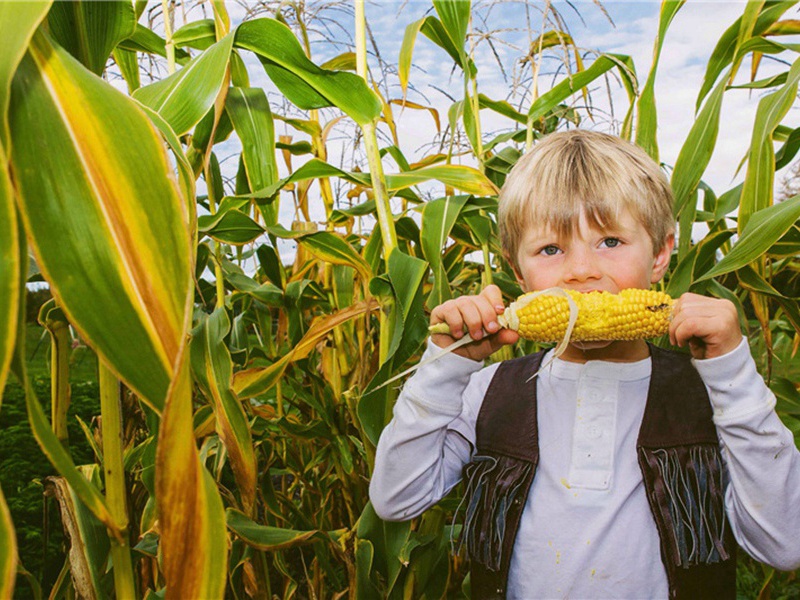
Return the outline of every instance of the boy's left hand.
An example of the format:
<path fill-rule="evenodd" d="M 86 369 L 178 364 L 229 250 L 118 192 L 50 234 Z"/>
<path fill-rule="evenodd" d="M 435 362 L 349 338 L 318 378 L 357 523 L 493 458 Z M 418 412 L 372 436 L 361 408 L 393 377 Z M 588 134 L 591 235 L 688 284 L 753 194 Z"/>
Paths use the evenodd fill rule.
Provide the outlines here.
<path fill-rule="evenodd" d="M 740 329 L 737 311 L 734 305 L 729 300 L 711 298 L 692 293 L 685 293 L 676 302 L 673 308 L 673 316 L 669 330 L 669 336 L 672 344 L 683 347 L 688 343 L 691 354 L 695 359 L 708 359 L 724 355 L 733 350 L 739 345 L 743 337 Z"/>

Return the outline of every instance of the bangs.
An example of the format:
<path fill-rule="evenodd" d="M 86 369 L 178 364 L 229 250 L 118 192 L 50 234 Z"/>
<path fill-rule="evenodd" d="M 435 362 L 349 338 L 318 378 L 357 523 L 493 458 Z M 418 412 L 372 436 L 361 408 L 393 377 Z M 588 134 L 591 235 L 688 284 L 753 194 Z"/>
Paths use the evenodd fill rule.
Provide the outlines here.
<path fill-rule="evenodd" d="M 672 227 L 672 196 L 666 179 L 652 160 L 638 147 L 603 134 L 578 130 L 548 136 L 530 152 L 521 158 L 512 170 L 501 192 L 498 216 L 501 242 L 509 259 L 515 263 L 519 243 L 528 228 L 549 229 L 560 237 L 570 239 L 578 230 L 582 214 L 591 226 L 601 231 L 617 228 L 621 214 L 627 210 L 646 228 L 653 242 L 654 252 L 660 248 Z"/>

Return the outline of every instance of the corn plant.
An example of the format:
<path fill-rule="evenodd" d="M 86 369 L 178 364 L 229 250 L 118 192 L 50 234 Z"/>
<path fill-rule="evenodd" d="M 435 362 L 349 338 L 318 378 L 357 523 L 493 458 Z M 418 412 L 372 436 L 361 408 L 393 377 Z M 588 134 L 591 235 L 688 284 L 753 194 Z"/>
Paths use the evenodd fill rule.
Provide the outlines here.
<path fill-rule="evenodd" d="M 630 57 L 600 53 L 586 66 L 584 55 L 548 1 L 540 6 L 544 28 L 529 35 L 515 103 L 479 93 L 476 60 L 491 13 L 467 2 L 436 1 L 407 28 L 397 62 L 398 98 L 368 68 L 369 31 L 363 2 L 338 7 L 353 21 L 354 48 L 320 65 L 314 61 L 309 32 L 317 6 L 293 1 L 252 6 L 244 22 L 232 22 L 223 0 L 188 7 L 168 2 L 54 2 L 0 3 L 0 116 L 0 387 L 11 370 L 25 388 L 29 420 L 40 447 L 60 475 L 49 482 L 70 538 L 70 552 L 52 596 L 197 597 L 442 598 L 464 595 L 466 567 L 450 550 L 458 491 L 409 524 L 381 522 L 366 494 L 377 440 L 390 415 L 397 390 L 381 385 L 417 359 L 427 334 L 427 309 L 494 281 L 510 300 L 520 291 L 498 248 L 495 217 L 498 189 L 523 150 L 545 133 L 580 123 L 586 111 L 577 107 L 593 85 L 613 75 L 629 94 L 618 133 L 639 143 L 658 161 L 655 79 L 670 24 L 684 2 L 664 1 L 649 74 L 641 88 Z M 781 124 L 796 97 L 800 61 L 780 76 L 756 79 L 763 54 L 792 55 L 798 48 L 778 41 L 798 26 L 783 16 L 795 2 L 749 3 L 717 44 L 698 97 L 696 122 L 671 170 L 680 238 L 666 292 L 674 296 L 689 290 L 731 299 L 739 308 L 743 325 L 767 350 L 766 375 L 775 356 L 787 364 L 799 345 L 800 317 L 797 302 L 800 198 L 771 201 L 775 170 L 790 164 L 800 147 L 798 131 Z M 440 122 L 438 110 L 409 98 L 414 47 L 430 43 L 463 79 L 463 97 L 451 103 L 445 133 L 431 131 L 431 152 L 413 162 L 400 142 L 394 110 L 422 110 Z M 96 464 L 75 465 L 64 425 L 70 392 L 65 377 L 70 326 L 96 352 L 100 366 L 101 420 L 86 436 L 97 457 Z M 743 184 L 717 195 L 702 179 L 714 149 L 722 100 L 744 87 L 761 93 Z M 56 300 L 39 314 L 52 339 L 53 385 L 50 420 L 26 376 L 22 318 L 29 246 Z M 12 597 L 18 564 L 13 524 L 0 491 L 0 598 Z M 788 369 L 771 378 L 782 418 L 800 436 L 800 395 Z M 542 60 L 549 51 L 563 57 L 568 73 L 541 94 Z M 329 160 L 337 127 L 356 139 L 353 165 Z M 480 111 L 491 111 L 508 120 L 505 132 L 485 132 Z M 277 92 L 252 86 L 252 56 Z M 748 57 L 753 65 L 751 83 L 734 85 L 735 75 Z M 234 142 L 236 175 L 229 176 L 223 155 Z M 111 71 L 124 78 L 127 95 L 108 83 Z M 701 241 L 690 238 L 697 221 L 710 229 Z M 324 224 L 311 220 L 315 201 L 323 208 Z M 530 351 L 528 341 L 507 354 Z M 208 18 L 191 19 L 198 6 Z"/>

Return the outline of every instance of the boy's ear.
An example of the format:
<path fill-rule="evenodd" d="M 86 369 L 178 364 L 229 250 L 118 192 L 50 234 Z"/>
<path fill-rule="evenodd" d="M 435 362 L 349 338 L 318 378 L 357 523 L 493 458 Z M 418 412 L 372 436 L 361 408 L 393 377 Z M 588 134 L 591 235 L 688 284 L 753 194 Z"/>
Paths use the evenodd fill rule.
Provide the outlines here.
<path fill-rule="evenodd" d="M 529 290 L 526 289 L 526 285 L 514 260 L 506 253 L 503 254 L 507 262 L 511 267 L 517 281 L 521 288 L 523 293 L 527 293 Z"/>
<path fill-rule="evenodd" d="M 673 232 L 667 235 L 661 248 L 655 255 L 653 261 L 653 266 L 651 278 L 651 283 L 656 283 L 662 279 L 669 266 L 671 257 L 675 242 L 675 236 Z"/>

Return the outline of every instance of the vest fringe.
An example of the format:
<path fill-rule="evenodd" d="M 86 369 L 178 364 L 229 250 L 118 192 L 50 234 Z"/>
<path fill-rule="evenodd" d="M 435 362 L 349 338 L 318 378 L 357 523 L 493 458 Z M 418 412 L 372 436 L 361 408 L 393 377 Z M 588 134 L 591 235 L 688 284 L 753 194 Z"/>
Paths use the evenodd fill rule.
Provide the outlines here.
<path fill-rule="evenodd" d="M 479 564 L 492 571 L 498 571 L 500 567 L 508 512 L 522 490 L 522 484 L 531 472 L 532 464 L 525 461 L 504 456 L 475 455 L 472 460 L 465 468 L 466 489 L 455 515 L 455 521 L 466 501 L 466 506 L 464 522 L 456 549 L 458 553 L 464 546 L 470 560 Z"/>
<path fill-rule="evenodd" d="M 696 565 L 717 563 L 730 558 L 723 542 L 727 526 L 727 519 L 724 508 L 724 489 L 722 483 L 722 465 L 718 448 L 712 445 L 696 445 L 688 448 L 682 447 L 650 450 L 642 448 L 649 467 L 660 472 L 669 506 L 669 515 L 663 514 L 669 523 L 677 555 L 672 558 L 676 565 L 685 568 Z"/>

